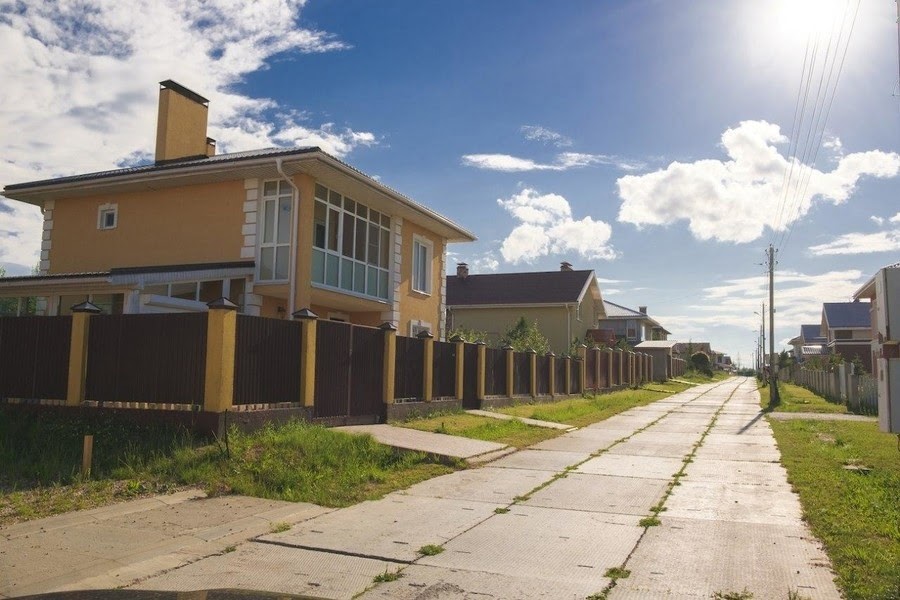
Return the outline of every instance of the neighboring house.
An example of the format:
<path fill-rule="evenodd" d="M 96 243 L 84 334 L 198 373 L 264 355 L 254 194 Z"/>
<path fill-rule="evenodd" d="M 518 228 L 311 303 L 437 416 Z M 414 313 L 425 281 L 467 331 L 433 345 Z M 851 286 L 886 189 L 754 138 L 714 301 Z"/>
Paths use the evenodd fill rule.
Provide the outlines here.
<path fill-rule="evenodd" d="M 612 330 L 618 340 L 624 340 L 632 346 L 646 340 L 667 340 L 670 333 L 647 314 L 647 306 L 641 306 L 636 310 L 604 300 L 603 303 L 606 316 L 600 319 L 597 327 L 602 330 Z"/>
<path fill-rule="evenodd" d="M 674 350 L 678 343 L 673 340 L 652 340 L 641 342 L 635 346 L 635 351 L 647 354 L 652 357 L 652 369 L 651 378 L 655 381 L 664 381 L 672 377 L 671 360 L 675 357 Z"/>
<path fill-rule="evenodd" d="M 5 186 L 3 196 L 40 207 L 44 217 L 40 276 L 0 279 L 0 296 L 7 298 L 38 297 L 38 314 L 67 315 L 71 306 L 88 299 L 110 313 L 205 311 L 205 303 L 225 295 L 246 314 L 288 319 L 294 310 L 309 307 L 322 318 L 375 326 L 387 321 L 395 324 L 402 335 L 429 328 L 436 336 L 443 336 L 446 243 L 474 241 L 473 235 L 449 219 L 383 185 L 317 147 L 277 148 L 215 155 L 215 142 L 206 137 L 208 100 L 172 81 L 163 81 L 160 90 L 155 163 L 147 165 Z M 8 300 L 5 305 L 26 306 Z"/>
<path fill-rule="evenodd" d="M 873 333 L 870 345 L 870 354 L 872 365 L 872 372 L 877 381 L 879 402 L 878 409 L 880 426 L 883 431 L 900 433 L 900 262 L 881 269 L 854 294 L 854 300 L 868 299 L 870 310 L 870 325 Z"/>
<path fill-rule="evenodd" d="M 870 307 L 870 302 L 856 302 L 823 303 L 821 330 L 825 338 L 825 346 L 830 354 L 840 354 L 846 362 L 850 362 L 858 357 L 867 373 L 872 371 L 872 361 L 870 353 L 872 334 Z"/>
<path fill-rule="evenodd" d="M 803 324 L 799 335 L 789 341 L 789 345 L 793 346 L 793 355 L 796 363 L 801 364 L 811 357 L 829 353 L 826 347 L 826 338 L 821 333 L 821 324 Z"/>
<path fill-rule="evenodd" d="M 592 270 L 572 270 L 570 263 L 562 263 L 561 271 L 521 273 L 470 275 L 466 263 L 460 263 L 456 275 L 447 277 L 448 328 L 461 327 L 486 332 L 489 342 L 495 342 L 522 316 L 530 322 L 536 322 L 540 331 L 548 340 L 553 351 L 558 354 L 568 351 L 574 339 L 584 340 L 588 330 L 594 328 L 598 319 L 604 317 L 603 302 L 598 282 Z"/>

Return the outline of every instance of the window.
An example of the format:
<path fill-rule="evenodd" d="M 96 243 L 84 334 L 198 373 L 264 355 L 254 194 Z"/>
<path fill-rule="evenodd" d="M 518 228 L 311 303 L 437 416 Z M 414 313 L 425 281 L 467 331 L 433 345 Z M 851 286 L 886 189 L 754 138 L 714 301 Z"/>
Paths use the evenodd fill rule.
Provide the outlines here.
<path fill-rule="evenodd" d="M 293 189 L 287 181 L 268 181 L 264 183 L 261 204 L 262 217 L 259 248 L 259 281 L 283 281 L 289 279 L 292 216 L 293 208 Z"/>
<path fill-rule="evenodd" d="M 845 340 L 852 339 L 853 335 L 852 330 L 835 330 L 834 335 L 834 339 L 841 340 Z"/>
<path fill-rule="evenodd" d="M 421 321 L 414 321 L 410 321 L 410 337 L 417 337 L 421 333 L 426 331 L 431 332 L 431 324 L 427 322 Z"/>
<path fill-rule="evenodd" d="M 117 224 L 117 204 L 103 204 L 98 209 L 98 229 L 103 230 L 116 228 Z"/>
<path fill-rule="evenodd" d="M 313 248 L 312 281 L 327 286 L 385 300 L 389 298 L 390 286 L 389 268 L 390 246 L 390 217 L 368 207 L 355 200 L 317 184 L 315 190 L 315 202 L 313 224 Z"/>
<path fill-rule="evenodd" d="M 412 279 L 412 290 L 427 294 L 431 294 L 431 279 L 432 269 L 431 262 L 433 254 L 433 244 L 428 240 L 415 236 L 413 244 Z"/>

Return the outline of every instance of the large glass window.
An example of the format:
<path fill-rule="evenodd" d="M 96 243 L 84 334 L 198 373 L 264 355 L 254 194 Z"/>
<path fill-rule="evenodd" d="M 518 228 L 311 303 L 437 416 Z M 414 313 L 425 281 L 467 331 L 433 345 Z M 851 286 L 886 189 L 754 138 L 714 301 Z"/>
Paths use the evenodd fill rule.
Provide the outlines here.
<path fill-rule="evenodd" d="M 291 230 L 293 203 L 293 189 L 287 181 L 266 181 L 263 187 L 263 195 L 261 201 L 261 210 L 262 218 L 260 236 L 259 281 L 283 281 L 289 278 Z M 316 236 L 321 234 L 316 230 Z"/>
<path fill-rule="evenodd" d="M 382 299 L 389 299 L 390 217 L 321 185 L 316 184 L 313 233 L 312 281 L 324 285 Z"/>

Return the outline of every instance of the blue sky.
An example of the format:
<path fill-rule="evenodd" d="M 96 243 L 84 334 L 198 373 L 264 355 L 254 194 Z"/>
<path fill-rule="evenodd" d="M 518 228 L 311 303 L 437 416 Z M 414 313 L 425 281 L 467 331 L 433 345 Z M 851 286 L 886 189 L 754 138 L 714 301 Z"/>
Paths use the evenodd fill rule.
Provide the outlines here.
<path fill-rule="evenodd" d="M 478 243 L 451 246 L 451 262 L 466 260 L 474 273 L 556 269 L 562 260 L 597 271 L 605 299 L 631 307 L 643 305 L 680 340 L 706 341 L 748 364 L 754 344 L 758 306 L 765 296 L 762 259 L 768 242 L 779 245 L 777 342 L 797 334 L 801 322 L 817 322 L 822 302 L 844 300 L 879 267 L 900 260 L 900 107 L 895 3 L 888 0 L 863 0 L 850 38 L 832 24 L 849 23 L 857 1 L 834 0 L 832 20 L 822 22 L 823 4 L 807 0 L 458 3 L 264 0 L 236 8 L 223 0 L 197 5 L 172 0 L 140 9 L 104 2 L 25 5 L 0 1 L 0 76 L 9 84 L 0 89 L 0 183 L 105 169 L 149 159 L 153 148 L 157 82 L 170 77 L 211 99 L 210 132 L 224 150 L 315 144 L 459 222 L 479 236 Z M 809 39 L 819 41 L 815 64 L 826 69 L 848 48 L 830 111 L 808 144 L 802 126 L 790 139 Z M 13 274 L 36 264 L 40 240 L 39 214 L 12 201 L 0 203 L 0 262 Z M 809 179 L 805 194 L 781 194 L 790 154 L 797 154 Z M 810 130 L 820 71 L 813 71 L 805 116 Z"/>

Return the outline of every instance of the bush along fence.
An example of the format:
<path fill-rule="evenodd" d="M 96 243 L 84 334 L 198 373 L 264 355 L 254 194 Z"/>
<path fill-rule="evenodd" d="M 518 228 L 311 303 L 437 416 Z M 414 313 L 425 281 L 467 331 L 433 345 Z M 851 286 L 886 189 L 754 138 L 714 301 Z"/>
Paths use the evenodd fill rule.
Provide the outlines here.
<path fill-rule="evenodd" d="M 209 304 L 209 312 L 184 314 L 104 315 L 90 302 L 75 306 L 70 317 L 0 317 L 0 398 L 5 409 L 71 410 L 126 413 L 142 420 L 164 419 L 187 425 L 196 430 L 219 433 L 232 423 L 251 429 L 267 422 L 297 418 L 333 424 L 377 422 L 436 411 L 502 405 L 619 388 L 647 381 L 654 368 L 650 355 L 619 350 L 580 347 L 576 357 L 538 356 L 534 351 L 517 352 L 510 348 L 495 349 L 454 339 L 443 343 L 426 331 L 415 338 L 397 336 L 395 327 L 387 323 L 378 328 L 321 320 L 307 308 L 294 313 L 292 321 L 239 315 L 234 304 L 223 297 Z"/>
<path fill-rule="evenodd" d="M 877 382 L 874 377 L 864 374 L 854 374 L 854 366 L 850 363 L 845 362 L 829 370 L 818 370 L 799 368 L 795 366 L 779 370 L 778 375 L 779 380 L 796 384 L 808 389 L 829 401 L 846 405 L 853 413 L 876 415 L 878 410 L 877 393 Z"/>

